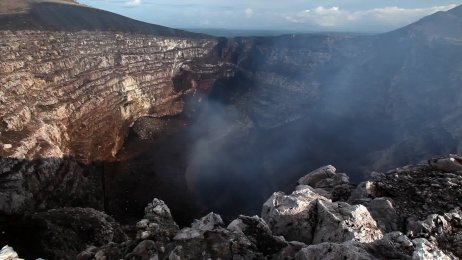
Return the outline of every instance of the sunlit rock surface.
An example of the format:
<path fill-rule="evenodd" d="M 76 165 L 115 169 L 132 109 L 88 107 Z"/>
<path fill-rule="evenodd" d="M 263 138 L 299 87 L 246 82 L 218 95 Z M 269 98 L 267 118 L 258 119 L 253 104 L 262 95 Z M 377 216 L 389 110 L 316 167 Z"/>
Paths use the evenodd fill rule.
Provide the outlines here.
<path fill-rule="evenodd" d="M 159 119 L 178 115 L 184 111 L 185 99 L 210 88 L 215 79 L 227 73 L 231 66 L 219 62 L 212 56 L 218 41 L 208 38 L 197 39 L 97 32 L 0 31 L 0 70 L 0 138 L 1 174 L 0 211 L 9 214 L 40 208 L 50 208 L 54 205 L 72 205 L 102 207 L 104 192 L 102 175 L 104 171 L 99 161 L 112 161 L 122 146 L 130 128 L 138 118 L 148 115 Z"/>
<path fill-rule="evenodd" d="M 183 97 L 196 91 L 198 87 L 206 88 L 211 86 L 201 85 L 201 81 L 192 77 L 185 85 L 174 86 L 173 77 L 183 71 L 189 71 L 207 76 L 217 72 L 221 66 L 217 64 L 207 64 L 207 60 L 197 61 L 208 56 L 216 44 L 214 39 L 201 39 L 171 38 L 96 32 L 61 33 L 30 31 L 13 32 L 3 31 L 1 35 L 1 52 L 6 54 L 0 60 L 0 80 L 3 87 L 0 93 L 0 103 L 2 123 L 0 140 L 2 144 L 1 154 L 6 157 L 33 159 L 38 158 L 72 156 L 84 161 L 105 160 L 115 155 L 121 146 L 129 128 L 138 117 L 149 115 L 159 117 L 176 115 L 183 111 Z M 196 64 L 193 66 L 189 65 L 194 59 Z"/>

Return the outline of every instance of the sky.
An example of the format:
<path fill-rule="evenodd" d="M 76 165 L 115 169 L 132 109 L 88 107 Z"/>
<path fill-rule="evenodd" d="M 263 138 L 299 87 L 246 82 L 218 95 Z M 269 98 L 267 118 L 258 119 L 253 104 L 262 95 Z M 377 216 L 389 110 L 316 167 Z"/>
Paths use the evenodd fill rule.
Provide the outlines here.
<path fill-rule="evenodd" d="M 147 22 L 177 28 L 211 28 L 249 30 L 304 31 L 310 32 L 317 31 L 379 32 L 394 30 L 418 20 L 423 17 L 438 11 L 445 11 L 461 4 L 462 0 L 78 0 L 78 2 Z"/>

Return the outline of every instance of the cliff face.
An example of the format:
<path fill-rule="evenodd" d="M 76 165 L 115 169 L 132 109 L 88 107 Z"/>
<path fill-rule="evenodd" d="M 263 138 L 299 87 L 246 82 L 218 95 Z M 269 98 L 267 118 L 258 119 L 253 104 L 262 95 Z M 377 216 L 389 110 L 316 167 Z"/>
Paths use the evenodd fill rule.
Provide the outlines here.
<path fill-rule="evenodd" d="M 36 158 L 72 156 L 83 161 L 105 160 L 115 155 L 121 146 L 129 128 L 136 119 L 144 115 L 159 117 L 176 115 L 183 111 L 183 97 L 191 94 L 200 88 L 205 91 L 211 84 L 204 84 L 198 79 L 192 78 L 183 85 L 174 86 L 172 79 L 176 74 L 195 69 L 191 73 L 204 74 L 203 79 L 221 69 L 218 64 L 207 64 L 207 59 L 217 42 L 211 38 L 198 40 L 141 36 L 106 33 L 87 32 L 73 33 L 49 33 L 33 31 L 13 32 L 3 31 L 1 39 L 2 56 L 0 62 L 1 83 L 3 87 L 1 91 L 1 112 L 2 122 L 0 139 L 2 156 L 32 159 Z M 187 64 L 195 61 L 194 67 Z"/>
<path fill-rule="evenodd" d="M 69 192 L 57 187 L 59 175 L 72 174 L 79 184 L 86 166 L 69 162 L 79 169 L 75 171 L 58 165 L 67 163 L 65 157 L 75 158 L 79 162 L 89 164 L 98 161 L 110 161 L 122 146 L 129 129 L 138 118 L 149 115 L 160 120 L 183 113 L 185 98 L 199 92 L 206 92 L 216 79 L 224 75 L 230 66 L 216 61 L 214 50 L 219 41 L 209 38 L 197 39 L 109 33 L 105 32 L 83 32 L 1 31 L 0 47 L 2 55 L 0 59 L 0 118 L 0 155 L 4 158 L 12 158 L 16 163 L 5 162 L 5 165 L 17 165 L 2 168 L 2 196 L 1 211 L 9 213 L 24 210 L 30 201 L 37 197 L 37 193 L 46 188 L 49 193 L 64 193 Z M 54 166 L 39 172 L 40 161 Z M 75 200 L 82 199 L 77 191 Z M 97 187 L 102 185 L 98 180 Z"/>

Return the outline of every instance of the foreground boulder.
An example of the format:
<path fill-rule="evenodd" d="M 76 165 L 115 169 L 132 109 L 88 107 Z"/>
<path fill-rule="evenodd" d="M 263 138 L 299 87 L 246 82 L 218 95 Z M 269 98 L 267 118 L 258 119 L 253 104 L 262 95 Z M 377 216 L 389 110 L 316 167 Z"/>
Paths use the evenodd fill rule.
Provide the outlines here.
<path fill-rule="evenodd" d="M 328 199 L 320 195 L 311 186 L 297 186 L 297 188 L 291 195 L 286 195 L 281 192 L 276 192 L 263 204 L 261 216 L 268 224 L 270 228 L 275 234 L 283 236 L 290 241 L 298 241 L 311 244 L 313 240 L 313 235 L 316 224 L 316 213 L 318 200 L 330 201 Z"/>
<path fill-rule="evenodd" d="M 315 244 L 329 241 L 330 242 L 334 242 L 355 241 L 365 243 L 369 243 L 382 238 L 382 233 L 378 228 L 375 220 L 371 216 L 366 207 L 359 205 L 350 205 L 346 203 L 332 203 L 324 201 L 318 201 L 317 206 L 317 214 L 316 219 L 318 220 L 315 227 L 313 242 Z"/>
<path fill-rule="evenodd" d="M 167 242 L 171 240 L 179 230 L 178 226 L 173 219 L 169 208 L 163 201 L 158 199 L 155 199 L 145 207 L 145 214 L 144 218 L 137 223 L 136 226 L 138 230 L 137 235 L 137 239 L 145 240 L 148 239 L 154 239 L 152 240 Z"/>
<path fill-rule="evenodd" d="M 24 233 L 23 238 L 38 248 L 44 257 L 54 259 L 103 260 L 112 259 L 170 259 L 174 260 L 193 259 L 338 259 L 407 259 L 411 260 L 444 259 L 458 259 L 462 257 L 462 212 L 458 202 L 462 179 L 459 173 L 446 172 L 426 163 L 414 166 L 408 166 L 385 173 L 375 173 L 373 179 L 357 186 L 346 202 L 331 200 L 333 179 L 344 174 L 337 174 L 331 166 L 312 172 L 299 183 L 317 186 L 300 185 L 289 195 L 277 191 L 264 203 L 261 216 L 239 216 L 228 224 L 217 213 L 210 213 L 192 223 L 190 227 L 180 229 L 173 219 L 168 206 L 161 200 L 155 199 L 146 206 L 144 217 L 128 230 L 136 230 L 136 234 L 130 240 L 112 219 L 103 213 L 91 209 L 77 208 L 67 208 L 32 214 L 23 220 L 22 225 L 9 228 Z M 38 229 L 28 231 L 25 223 L 29 223 Z M 22 256 L 22 248 L 12 244 Z M 342 183 L 347 183 L 347 178 L 340 178 Z M 435 199 L 444 199 L 447 203 Z M 7 248 L 4 253 L 12 251 Z"/>
<path fill-rule="evenodd" d="M 262 217 L 268 224 L 270 228 L 275 234 L 282 235 L 287 239 L 303 242 L 309 244 L 327 242 L 340 242 L 352 240 L 367 243 L 381 238 L 382 234 L 375 221 L 364 206 L 357 205 L 353 206 L 342 202 L 333 202 L 318 194 L 311 186 L 298 186 L 296 191 L 289 195 L 285 195 L 282 193 L 275 193 L 264 203 L 262 211 Z"/>
<path fill-rule="evenodd" d="M 400 221 L 392 200 L 388 198 L 384 197 L 379 197 L 381 198 L 376 198 L 367 203 L 366 206 L 374 220 L 376 220 L 379 228 L 382 232 L 386 233 L 398 230 L 400 229 L 399 225 Z"/>
<path fill-rule="evenodd" d="M 452 255 L 448 255 L 441 250 L 434 244 L 423 238 L 417 238 L 419 239 L 414 239 L 413 242 L 415 246 L 415 250 L 413 253 L 413 259 L 432 260 L 446 260 L 459 259 Z"/>
<path fill-rule="evenodd" d="M 336 168 L 332 165 L 328 165 L 317 169 L 309 173 L 298 180 L 298 185 L 307 185 L 313 187 L 317 192 L 326 197 L 334 201 L 344 201 L 348 199 L 350 195 L 353 188 L 353 185 L 350 184 L 348 175 L 344 173 L 340 173 L 336 172 Z"/>

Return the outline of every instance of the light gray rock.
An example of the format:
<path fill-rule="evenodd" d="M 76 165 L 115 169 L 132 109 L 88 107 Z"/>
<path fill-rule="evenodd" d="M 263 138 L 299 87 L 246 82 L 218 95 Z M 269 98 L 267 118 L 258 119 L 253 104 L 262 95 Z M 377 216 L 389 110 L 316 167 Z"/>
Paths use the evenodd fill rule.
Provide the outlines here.
<path fill-rule="evenodd" d="M 335 167 L 331 165 L 327 165 L 311 172 L 299 179 L 298 182 L 299 185 L 307 185 L 312 187 L 320 194 L 325 197 L 334 201 L 346 201 L 350 197 L 353 186 L 350 184 L 348 175 L 344 173 L 337 173 Z"/>
<path fill-rule="evenodd" d="M 366 181 L 361 183 L 352 191 L 352 192 L 350 197 L 347 202 L 351 204 L 358 204 L 368 202 L 372 200 L 373 198 L 378 197 L 377 186 L 376 188 L 376 183 L 371 181 Z"/>
<path fill-rule="evenodd" d="M 148 227 L 149 223 L 149 220 L 147 219 L 144 219 L 140 220 L 138 223 L 137 221 L 136 227 L 140 229 L 144 229 Z"/>
<path fill-rule="evenodd" d="M 203 238 L 203 234 L 207 231 L 210 231 L 216 228 L 224 226 L 223 220 L 219 215 L 212 212 L 205 216 L 199 220 L 196 220 L 192 223 L 191 228 L 188 227 L 181 230 L 175 235 L 174 240 L 186 240 L 193 239 L 198 237 Z"/>
<path fill-rule="evenodd" d="M 316 205 L 318 200 L 329 201 L 329 200 L 315 192 L 314 189 L 309 186 L 300 185 L 291 195 L 286 195 L 281 192 L 274 193 L 263 205 L 261 216 L 266 222 L 275 235 L 283 235 L 288 241 L 298 241 L 310 244 L 313 239 L 313 233 L 316 222 Z"/>
<path fill-rule="evenodd" d="M 0 251 L 0 259 L 3 260 L 24 260 L 20 258 L 19 258 L 17 253 L 15 252 L 13 248 L 6 245 Z"/>
<path fill-rule="evenodd" d="M 399 218 L 396 211 L 394 207 L 391 199 L 383 197 L 379 198 L 376 198 L 369 202 L 366 206 L 372 216 L 376 221 L 379 228 L 385 233 L 399 230 L 398 229 L 398 222 Z"/>
<path fill-rule="evenodd" d="M 313 243 L 333 242 L 356 241 L 363 243 L 369 243 L 382 238 L 383 237 L 382 233 L 378 228 L 376 222 L 365 207 L 361 205 L 351 205 L 341 202 L 337 202 L 333 203 L 325 201 L 319 200 L 317 204 L 317 222 L 314 232 Z"/>
<path fill-rule="evenodd" d="M 333 178 L 335 175 L 336 169 L 335 167 L 331 165 L 327 165 L 317 169 L 309 173 L 298 180 L 298 185 L 308 185 L 312 187 L 316 187 L 316 184 L 321 181 L 328 178 Z"/>
<path fill-rule="evenodd" d="M 409 219 L 406 227 L 408 236 L 412 238 L 424 238 L 428 240 L 439 248 L 453 254 L 457 257 L 462 257 L 462 213 L 458 208 L 442 215 L 434 214 L 429 215 L 426 219 L 421 221 L 417 220 Z"/>
<path fill-rule="evenodd" d="M 203 233 L 202 233 L 198 230 L 187 227 L 182 229 L 174 236 L 174 238 L 173 239 L 178 241 L 181 240 L 188 240 L 196 238 L 201 238 L 203 235 Z"/>
<path fill-rule="evenodd" d="M 230 223 L 230 225 L 226 228 L 234 233 L 241 234 L 259 251 L 265 255 L 271 255 L 278 254 L 282 259 L 286 259 L 283 257 L 293 257 L 296 252 L 306 245 L 299 242 L 289 243 L 281 236 L 274 236 L 272 232 L 264 220 L 256 216 L 250 217 L 241 215 Z"/>
<path fill-rule="evenodd" d="M 447 260 L 458 259 L 447 255 L 442 251 L 435 245 L 427 240 L 423 238 L 417 238 L 419 239 L 415 239 L 411 242 L 413 242 L 415 246 L 415 250 L 412 257 L 413 260 Z"/>
<path fill-rule="evenodd" d="M 154 200 L 145 207 L 145 215 L 143 219 L 136 224 L 138 229 L 137 236 L 138 239 L 151 239 L 157 241 L 168 241 L 175 236 L 179 229 L 178 225 L 176 224 L 171 215 L 170 209 L 168 207 L 163 201 L 155 198 Z"/>
<path fill-rule="evenodd" d="M 203 232 L 212 230 L 217 227 L 223 227 L 224 223 L 220 215 L 219 215 L 212 212 L 210 213 L 199 220 L 196 220 L 193 222 L 191 227 L 194 229 L 199 230 Z"/>

